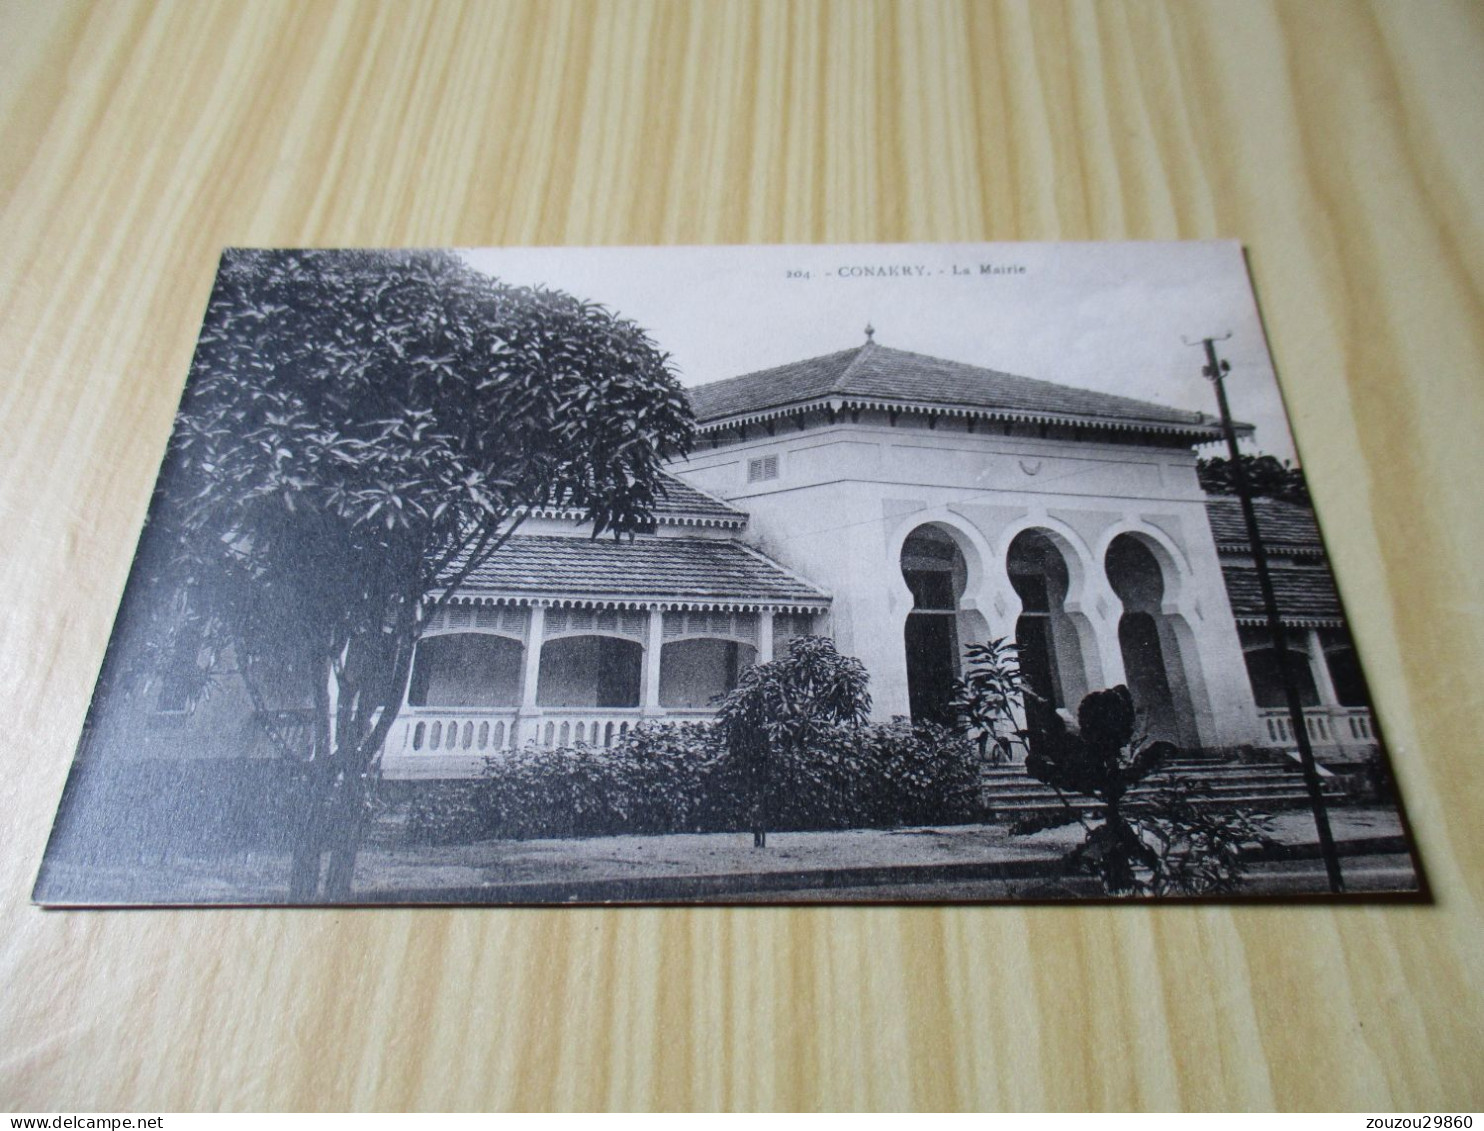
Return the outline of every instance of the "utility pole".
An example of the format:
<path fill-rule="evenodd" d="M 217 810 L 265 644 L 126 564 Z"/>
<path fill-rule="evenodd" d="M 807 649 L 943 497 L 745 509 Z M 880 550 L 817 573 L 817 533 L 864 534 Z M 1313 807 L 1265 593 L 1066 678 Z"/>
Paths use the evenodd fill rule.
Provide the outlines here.
<path fill-rule="evenodd" d="M 1241 460 L 1224 384 L 1225 377 L 1230 371 L 1230 363 L 1218 358 L 1213 337 L 1202 339 L 1207 362 L 1202 372 L 1215 386 L 1221 424 L 1228 451 L 1233 480 L 1242 508 L 1272 645 L 1285 691 L 1291 728 L 1298 746 L 1303 776 L 1309 797 L 1331 891 L 1337 893 L 1344 891 L 1343 879 L 1297 685 L 1292 672 L 1286 633 L 1278 608 L 1265 548 L 1259 528 L 1246 470 Z"/>

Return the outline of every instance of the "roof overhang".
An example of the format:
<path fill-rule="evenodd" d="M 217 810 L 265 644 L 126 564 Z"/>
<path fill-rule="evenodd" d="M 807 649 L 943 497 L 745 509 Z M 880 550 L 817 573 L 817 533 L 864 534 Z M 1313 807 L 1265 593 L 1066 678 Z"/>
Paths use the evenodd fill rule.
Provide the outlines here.
<path fill-rule="evenodd" d="M 715 528 L 740 530 L 746 527 L 748 520 L 746 516 L 694 515 L 656 512 L 654 522 L 660 526 L 680 526 L 696 528 Z M 529 517 L 534 518 L 581 522 L 590 521 L 591 516 L 580 508 L 544 507 L 529 511 Z"/>
<path fill-rule="evenodd" d="M 555 608 L 595 608 L 628 610 L 820 613 L 828 610 L 832 601 L 827 597 L 803 599 L 763 599 L 706 595 L 585 594 L 574 592 L 556 592 L 544 594 L 472 590 L 465 588 L 448 601 L 452 605 L 475 606 L 480 605 Z"/>
<path fill-rule="evenodd" d="M 807 399 L 758 411 L 731 415 L 698 422 L 697 429 L 702 434 L 714 434 L 815 412 L 835 413 L 857 411 L 875 411 L 1011 423 L 1059 425 L 1117 432 L 1167 436 L 1190 443 L 1208 443 L 1223 440 L 1223 433 L 1219 421 L 1212 419 L 1195 422 L 1158 421 L 955 404 L 834 395 Z M 1233 426 L 1239 436 L 1251 436 L 1254 430 L 1251 424 L 1237 423 Z"/>
<path fill-rule="evenodd" d="M 615 541 L 570 535 L 517 535 L 460 579 L 453 597 L 475 604 L 652 609 L 816 611 L 829 608 L 831 594 L 754 548 L 733 540 L 664 538 Z"/>
<path fill-rule="evenodd" d="M 1286 628 L 1314 628 L 1318 629 L 1329 628 L 1347 628 L 1346 621 L 1341 617 L 1317 617 L 1295 616 L 1280 613 L 1280 621 Z M 1242 627 L 1268 627 L 1268 621 L 1265 616 L 1247 615 L 1236 615 L 1234 619 L 1236 624 Z"/>

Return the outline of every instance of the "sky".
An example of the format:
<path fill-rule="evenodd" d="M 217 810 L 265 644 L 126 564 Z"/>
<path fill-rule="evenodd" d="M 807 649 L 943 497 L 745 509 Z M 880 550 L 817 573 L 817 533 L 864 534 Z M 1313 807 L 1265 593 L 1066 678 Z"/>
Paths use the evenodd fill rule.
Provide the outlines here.
<path fill-rule="evenodd" d="M 684 385 L 700 384 L 853 347 L 862 343 L 869 323 L 879 344 L 1030 377 L 1215 414 L 1215 392 L 1200 373 L 1206 359 L 1199 339 L 1229 335 L 1217 352 L 1232 364 L 1226 387 L 1235 418 L 1255 425 L 1255 437 L 1245 448 L 1293 459 L 1293 445 L 1240 246 L 1231 240 L 1206 242 L 835 245 L 709 247 L 468 249 L 462 253 L 473 266 L 514 284 L 545 285 L 597 302 L 643 326 L 672 360 Z"/>

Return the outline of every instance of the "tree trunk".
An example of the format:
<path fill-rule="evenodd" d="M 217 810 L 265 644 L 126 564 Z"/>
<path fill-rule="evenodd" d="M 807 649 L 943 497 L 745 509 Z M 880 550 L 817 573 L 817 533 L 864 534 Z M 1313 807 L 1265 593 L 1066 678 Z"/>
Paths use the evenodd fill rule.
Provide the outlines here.
<path fill-rule="evenodd" d="M 289 890 L 289 901 L 302 904 L 322 902 L 321 879 L 324 852 L 329 838 L 328 819 L 336 768 L 333 757 L 335 742 L 335 702 L 333 664 L 327 656 L 313 687 L 314 731 L 309 761 L 306 765 L 297 828 L 295 832 Z"/>
<path fill-rule="evenodd" d="M 361 775 L 346 771 L 338 778 L 332 799 L 330 825 L 329 864 L 325 879 L 324 894 L 329 901 L 342 902 L 351 898 L 356 863 L 365 828 L 369 794 L 366 779 Z"/>
<path fill-rule="evenodd" d="M 312 761 L 306 765 L 306 773 L 301 785 L 293 842 L 288 896 L 291 903 L 312 903 L 318 900 L 324 841 L 324 807 L 326 783 L 325 763 Z"/>
<path fill-rule="evenodd" d="M 295 904 L 315 903 L 317 897 L 322 856 L 317 846 L 298 845 L 294 850 L 292 857 L 289 890 L 289 902 Z"/>
<path fill-rule="evenodd" d="M 755 738 L 753 742 L 753 756 L 751 760 L 753 767 L 753 826 L 754 848 L 766 848 L 767 825 L 768 782 L 768 754 L 766 742 Z"/>
<path fill-rule="evenodd" d="M 294 837 L 290 877 L 289 900 L 294 903 L 340 902 L 350 898 L 357 858 L 365 830 L 369 793 L 362 776 L 311 763 Z M 328 852 L 328 868 L 324 863 Z"/>

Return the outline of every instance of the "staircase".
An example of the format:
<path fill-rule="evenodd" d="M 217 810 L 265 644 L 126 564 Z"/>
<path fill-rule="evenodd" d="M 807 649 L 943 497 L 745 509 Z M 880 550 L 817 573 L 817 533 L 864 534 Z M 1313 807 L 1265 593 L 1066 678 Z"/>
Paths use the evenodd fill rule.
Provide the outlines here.
<path fill-rule="evenodd" d="M 1194 802 L 1199 805 L 1227 808 L 1248 808 L 1263 812 L 1309 805 L 1309 796 L 1297 762 L 1240 762 L 1212 756 L 1186 755 L 1168 763 L 1127 794 L 1126 804 L 1131 804 L 1178 781 L 1191 786 L 1199 792 Z M 981 772 L 981 796 L 986 809 L 996 819 L 1012 822 L 1063 811 L 1063 801 L 1052 788 L 1027 774 L 1023 764 L 988 767 Z M 1083 813 L 1096 812 L 1101 804 L 1092 798 L 1065 794 L 1065 801 Z M 1322 787 L 1326 799 L 1339 800 L 1343 794 L 1327 780 Z"/>

